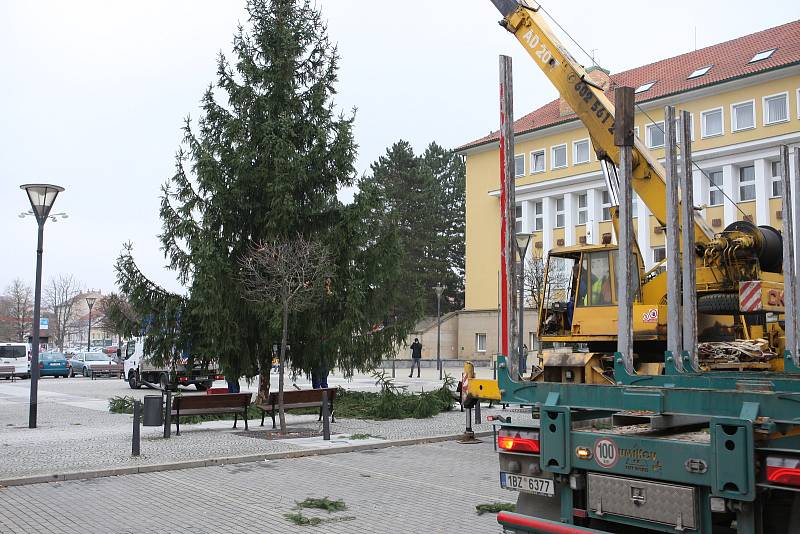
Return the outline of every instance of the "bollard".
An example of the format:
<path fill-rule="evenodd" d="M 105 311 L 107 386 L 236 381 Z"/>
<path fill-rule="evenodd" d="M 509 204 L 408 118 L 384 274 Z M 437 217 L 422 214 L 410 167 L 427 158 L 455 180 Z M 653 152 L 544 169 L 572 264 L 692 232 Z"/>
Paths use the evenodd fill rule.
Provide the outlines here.
<path fill-rule="evenodd" d="M 323 440 L 330 441 L 330 406 L 328 400 L 328 391 L 323 389 L 322 396 L 322 408 L 323 436 Z"/>
<path fill-rule="evenodd" d="M 133 424 L 132 447 L 132 456 L 140 456 L 140 423 L 141 401 L 135 399 L 133 407 Z"/>
<path fill-rule="evenodd" d="M 166 393 L 166 401 L 164 423 L 164 431 L 163 436 L 165 439 L 169 439 L 171 435 L 171 399 L 172 393 L 168 388 L 165 393 Z"/>

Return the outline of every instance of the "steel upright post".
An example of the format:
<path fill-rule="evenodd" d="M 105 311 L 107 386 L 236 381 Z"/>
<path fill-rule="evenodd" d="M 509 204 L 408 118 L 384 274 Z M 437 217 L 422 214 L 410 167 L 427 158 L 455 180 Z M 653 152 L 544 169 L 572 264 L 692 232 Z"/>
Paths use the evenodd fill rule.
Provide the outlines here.
<path fill-rule="evenodd" d="M 37 428 L 38 401 L 38 382 L 40 374 L 39 363 L 40 332 L 41 290 L 43 243 L 43 235 L 45 219 L 38 221 L 38 230 L 37 253 L 33 321 L 33 328 L 31 344 L 30 393 L 29 418 L 29 428 Z"/>
<path fill-rule="evenodd" d="M 514 182 L 515 174 L 513 116 L 513 93 L 512 58 L 501 54 L 499 61 L 500 79 L 500 133 L 501 199 L 501 253 L 502 329 L 501 333 L 502 343 L 502 353 L 506 355 L 512 376 L 517 376 L 518 361 L 510 356 L 514 353 L 516 330 L 515 267 L 515 191 Z"/>
<path fill-rule="evenodd" d="M 675 114 L 675 108 L 671 106 L 665 106 L 666 206 L 667 213 L 666 228 L 667 276 L 667 350 L 671 352 L 674 363 L 677 369 L 682 371 L 682 345 L 681 310 L 682 302 L 680 289 L 681 285 L 681 271 L 679 231 L 680 226 L 679 201 L 679 183 L 677 153 Z"/>
<path fill-rule="evenodd" d="M 793 234 L 794 264 L 795 286 L 794 304 L 795 310 L 800 310 L 800 284 L 797 280 L 797 276 L 800 275 L 800 229 L 795 228 Z M 799 213 L 800 215 L 800 147 L 795 147 L 794 152 L 794 169 L 793 180 L 791 180 L 794 184 L 794 193 L 793 197 L 794 205 L 793 215 L 796 220 Z M 800 367 L 800 340 L 796 339 L 796 350 L 792 353 L 795 367 Z M 787 190 L 788 188 L 784 185 Z"/>
<path fill-rule="evenodd" d="M 141 401 L 137 400 L 134 400 L 133 407 L 133 419 L 132 442 L 132 456 L 140 456 L 140 428 L 141 406 Z"/>
<path fill-rule="evenodd" d="M 633 374 L 633 338 L 632 311 L 634 295 L 634 276 L 638 276 L 638 269 L 633 266 L 633 244 L 635 239 L 632 226 L 632 149 L 634 142 L 634 92 L 632 87 L 620 87 L 615 90 L 615 143 L 619 148 L 619 212 L 618 261 L 616 267 L 616 278 L 618 298 L 618 337 L 617 352 L 621 354 L 628 372 Z"/>
<path fill-rule="evenodd" d="M 797 340 L 797 311 L 795 299 L 797 288 L 797 284 L 794 259 L 795 255 L 794 242 L 794 221 L 790 168 L 789 150 L 787 145 L 780 145 L 780 168 L 783 190 L 782 212 L 783 234 L 783 257 L 784 291 L 785 349 L 791 351 L 794 362 L 798 365 Z"/>
<path fill-rule="evenodd" d="M 695 236 L 694 227 L 693 176 L 691 145 L 691 114 L 683 109 L 681 113 L 681 193 L 682 265 L 683 334 L 683 351 L 688 352 L 693 370 L 699 370 L 697 352 L 697 309 Z"/>

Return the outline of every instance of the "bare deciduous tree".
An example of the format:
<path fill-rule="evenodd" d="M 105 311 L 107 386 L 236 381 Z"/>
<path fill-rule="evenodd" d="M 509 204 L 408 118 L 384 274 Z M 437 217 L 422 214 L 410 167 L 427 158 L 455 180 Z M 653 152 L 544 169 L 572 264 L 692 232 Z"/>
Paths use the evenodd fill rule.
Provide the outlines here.
<path fill-rule="evenodd" d="M 32 324 L 33 306 L 32 290 L 30 286 L 21 279 L 15 279 L 6 289 L 7 312 L 13 321 L 13 336 L 18 341 L 24 341 L 26 335 L 30 332 Z"/>
<path fill-rule="evenodd" d="M 282 321 L 282 336 L 279 357 L 279 387 L 278 396 L 281 433 L 286 433 L 286 428 L 283 393 L 286 350 L 288 335 L 288 321 L 290 313 L 306 310 L 318 302 L 324 293 L 329 274 L 330 257 L 326 248 L 318 242 L 307 240 L 299 235 L 294 239 L 255 245 L 242 260 L 242 280 L 245 290 L 245 298 L 254 302 L 275 304 L 280 306 Z M 269 369 L 261 371 L 260 382 L 266 381 L 268 394 L 269 380 Z M 263 392 L 259 386 L 259 396 Z"/>
<path fill-rule="evenodd" d="M 52 313 L 52 320 L 48 329 L 53 342 L 58 346 L 59 350 L 63 350 L 65 341 L 68 335 L 73 332 L 75 325 L 74 309 L 76 298 L 80 293 L 80 284 L 73 275 L 60 275 L 50 279 L 44 289 L 44 302 L 46 306 Z"/>

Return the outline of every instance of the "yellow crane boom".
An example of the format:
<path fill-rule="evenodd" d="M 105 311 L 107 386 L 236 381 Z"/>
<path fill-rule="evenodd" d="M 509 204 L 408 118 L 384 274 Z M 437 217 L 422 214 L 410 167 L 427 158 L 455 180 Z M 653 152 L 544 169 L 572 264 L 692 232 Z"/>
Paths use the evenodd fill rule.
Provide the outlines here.
<path fill-rule="evenodd" d="M 619 165 L 619 150 L 613 143 L 614 119 L 614 107 L 604 92 L 604 88 L 599 87 L 590 80 L 585 69 L 569 53 L 552 31 L 538 6 L 523 5 L 514 0 L 491 0 L 505 18 L 500 22 L 522 44 L 536 64 L 550 80 L 588 130 L 598 157 Z M 634 165 L 632 187 L 662 226 L 666 224 L 666 192 L 665 169 L 637 137 L 633 154 Z M 699 244 L 705 244 L 714 239 L 714 233 L 699 213 L 694 214 L 695 241 Z"/>

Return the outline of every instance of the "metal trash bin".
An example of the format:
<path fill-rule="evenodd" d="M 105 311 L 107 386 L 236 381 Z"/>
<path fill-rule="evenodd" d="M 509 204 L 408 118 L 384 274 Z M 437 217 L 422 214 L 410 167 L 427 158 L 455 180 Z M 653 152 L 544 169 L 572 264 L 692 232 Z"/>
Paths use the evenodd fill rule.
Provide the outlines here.
<path fill-rule="evenodd" d="M 143 426 L 159 426 L 163 425 L 163 397 L 160 395 L 156 396 L 153 395 L 144 397 L 144 403 Z"/>

